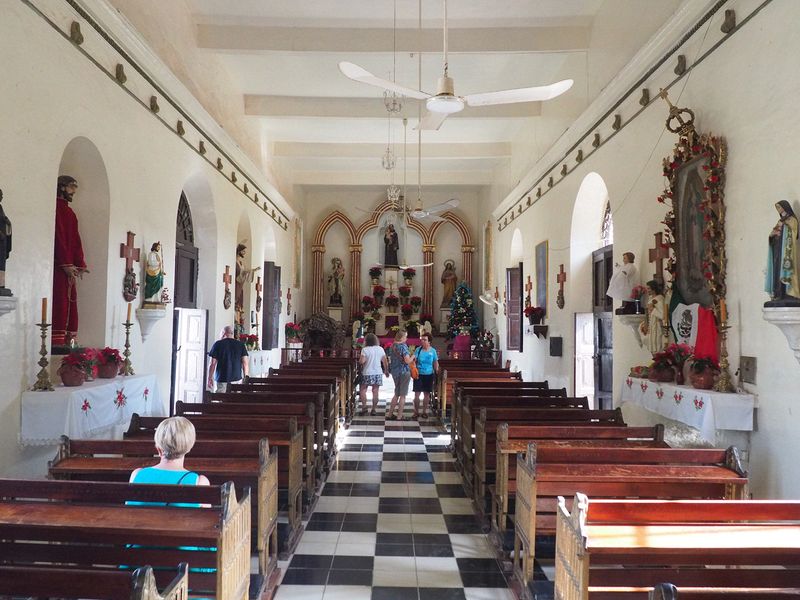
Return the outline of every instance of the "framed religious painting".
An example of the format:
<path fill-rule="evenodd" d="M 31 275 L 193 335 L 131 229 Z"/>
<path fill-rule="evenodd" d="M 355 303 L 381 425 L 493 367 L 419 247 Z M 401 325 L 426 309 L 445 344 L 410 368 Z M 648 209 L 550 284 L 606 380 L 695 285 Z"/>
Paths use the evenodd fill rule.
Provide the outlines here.
<path fill-rule="evenodd" d="M 546 240 L 536 245 L 535 250 L 535 266 L 536 288 L 536 306 L 545 309 L 545 315 L 547 310 L 548 286 L 548 241 Z"/>

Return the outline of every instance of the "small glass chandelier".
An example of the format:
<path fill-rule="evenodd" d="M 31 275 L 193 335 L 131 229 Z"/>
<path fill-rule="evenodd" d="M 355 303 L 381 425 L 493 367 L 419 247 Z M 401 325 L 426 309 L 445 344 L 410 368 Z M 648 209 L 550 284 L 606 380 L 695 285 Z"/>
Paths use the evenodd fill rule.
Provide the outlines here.
<path fill-rule="evenodd" d="M 384 105 L 387 111 L 391 114 L 396 114 L 402 112 L 402 97 L 394 92 L 390 92 L 386 90 L 383 95 Z"/>

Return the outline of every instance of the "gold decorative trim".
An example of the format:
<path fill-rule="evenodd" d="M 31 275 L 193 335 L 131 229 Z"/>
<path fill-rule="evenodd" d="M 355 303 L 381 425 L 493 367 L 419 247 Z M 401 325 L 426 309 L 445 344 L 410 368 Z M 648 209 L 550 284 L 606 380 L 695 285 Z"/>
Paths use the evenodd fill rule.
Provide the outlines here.
<path fill-rule="evenodd" d="M 122 64 L 117 64 L 115 68 L 115 78 L 119 84 L 125 84 L 127 81 L 127 75 L 125 74 L 124 65 Z"/>
<path fill-rule="evenodd" d="M 149 101 L 149 105 L 150 109 L 153 113 L 159 113 L 160 109 L 160 108 L 158 104 L 158 98 L 155 96 L 151 96 Z"/>
<path fill-rule="evenodd" d="M 76 21 L 73 21 L 70 26 L 70 31 L 69 36 L 72 42 L 79 46 L 83 44 L 84 40 L 81 30 L 80 23 Z"/>
<path fill-rule="evenodd" d="M 176 133 L 182 137 L 186 134 L 185 129 L 183 122 L 184 121 L 178 120 L 176 126 Z"/>

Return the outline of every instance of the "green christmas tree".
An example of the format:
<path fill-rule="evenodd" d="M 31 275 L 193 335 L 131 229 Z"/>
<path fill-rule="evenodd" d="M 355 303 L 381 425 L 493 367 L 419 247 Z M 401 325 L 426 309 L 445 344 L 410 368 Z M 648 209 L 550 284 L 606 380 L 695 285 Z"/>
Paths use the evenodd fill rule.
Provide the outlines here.
<path fill-rule="evenodd" d="M 452 339 L 466 329 L 473 338 L 477 336 L 479 329 L 478 319 L 475 311 L 473 297 L 471 289 L 463 282 L 458 285 L 450 302 L 450 314 L 448 326 L 448 339 Z"/>

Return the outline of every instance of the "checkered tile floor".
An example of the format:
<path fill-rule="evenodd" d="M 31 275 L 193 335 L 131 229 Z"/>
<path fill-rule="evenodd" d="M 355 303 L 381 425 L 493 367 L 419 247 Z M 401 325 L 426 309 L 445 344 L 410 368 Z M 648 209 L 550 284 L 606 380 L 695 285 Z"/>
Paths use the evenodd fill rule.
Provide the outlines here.
<path fill-rule="evenodd" d="M 476 519 L 447 446 L 450 438 L 430 421 L 384 421 L 386 397 L 391 395 L 390 387 L 384 386 L 376 416 L 355 417 L 338 454 L 336 468 L 331 471 L 295 552 L 289 561 L 281 563 L 283 578 L 275 600 L 510 600 L 514 598 L 491 545 Z M 406 403 L 405 418 L 410 418 L 412 410 L 410 396 Z"/>

